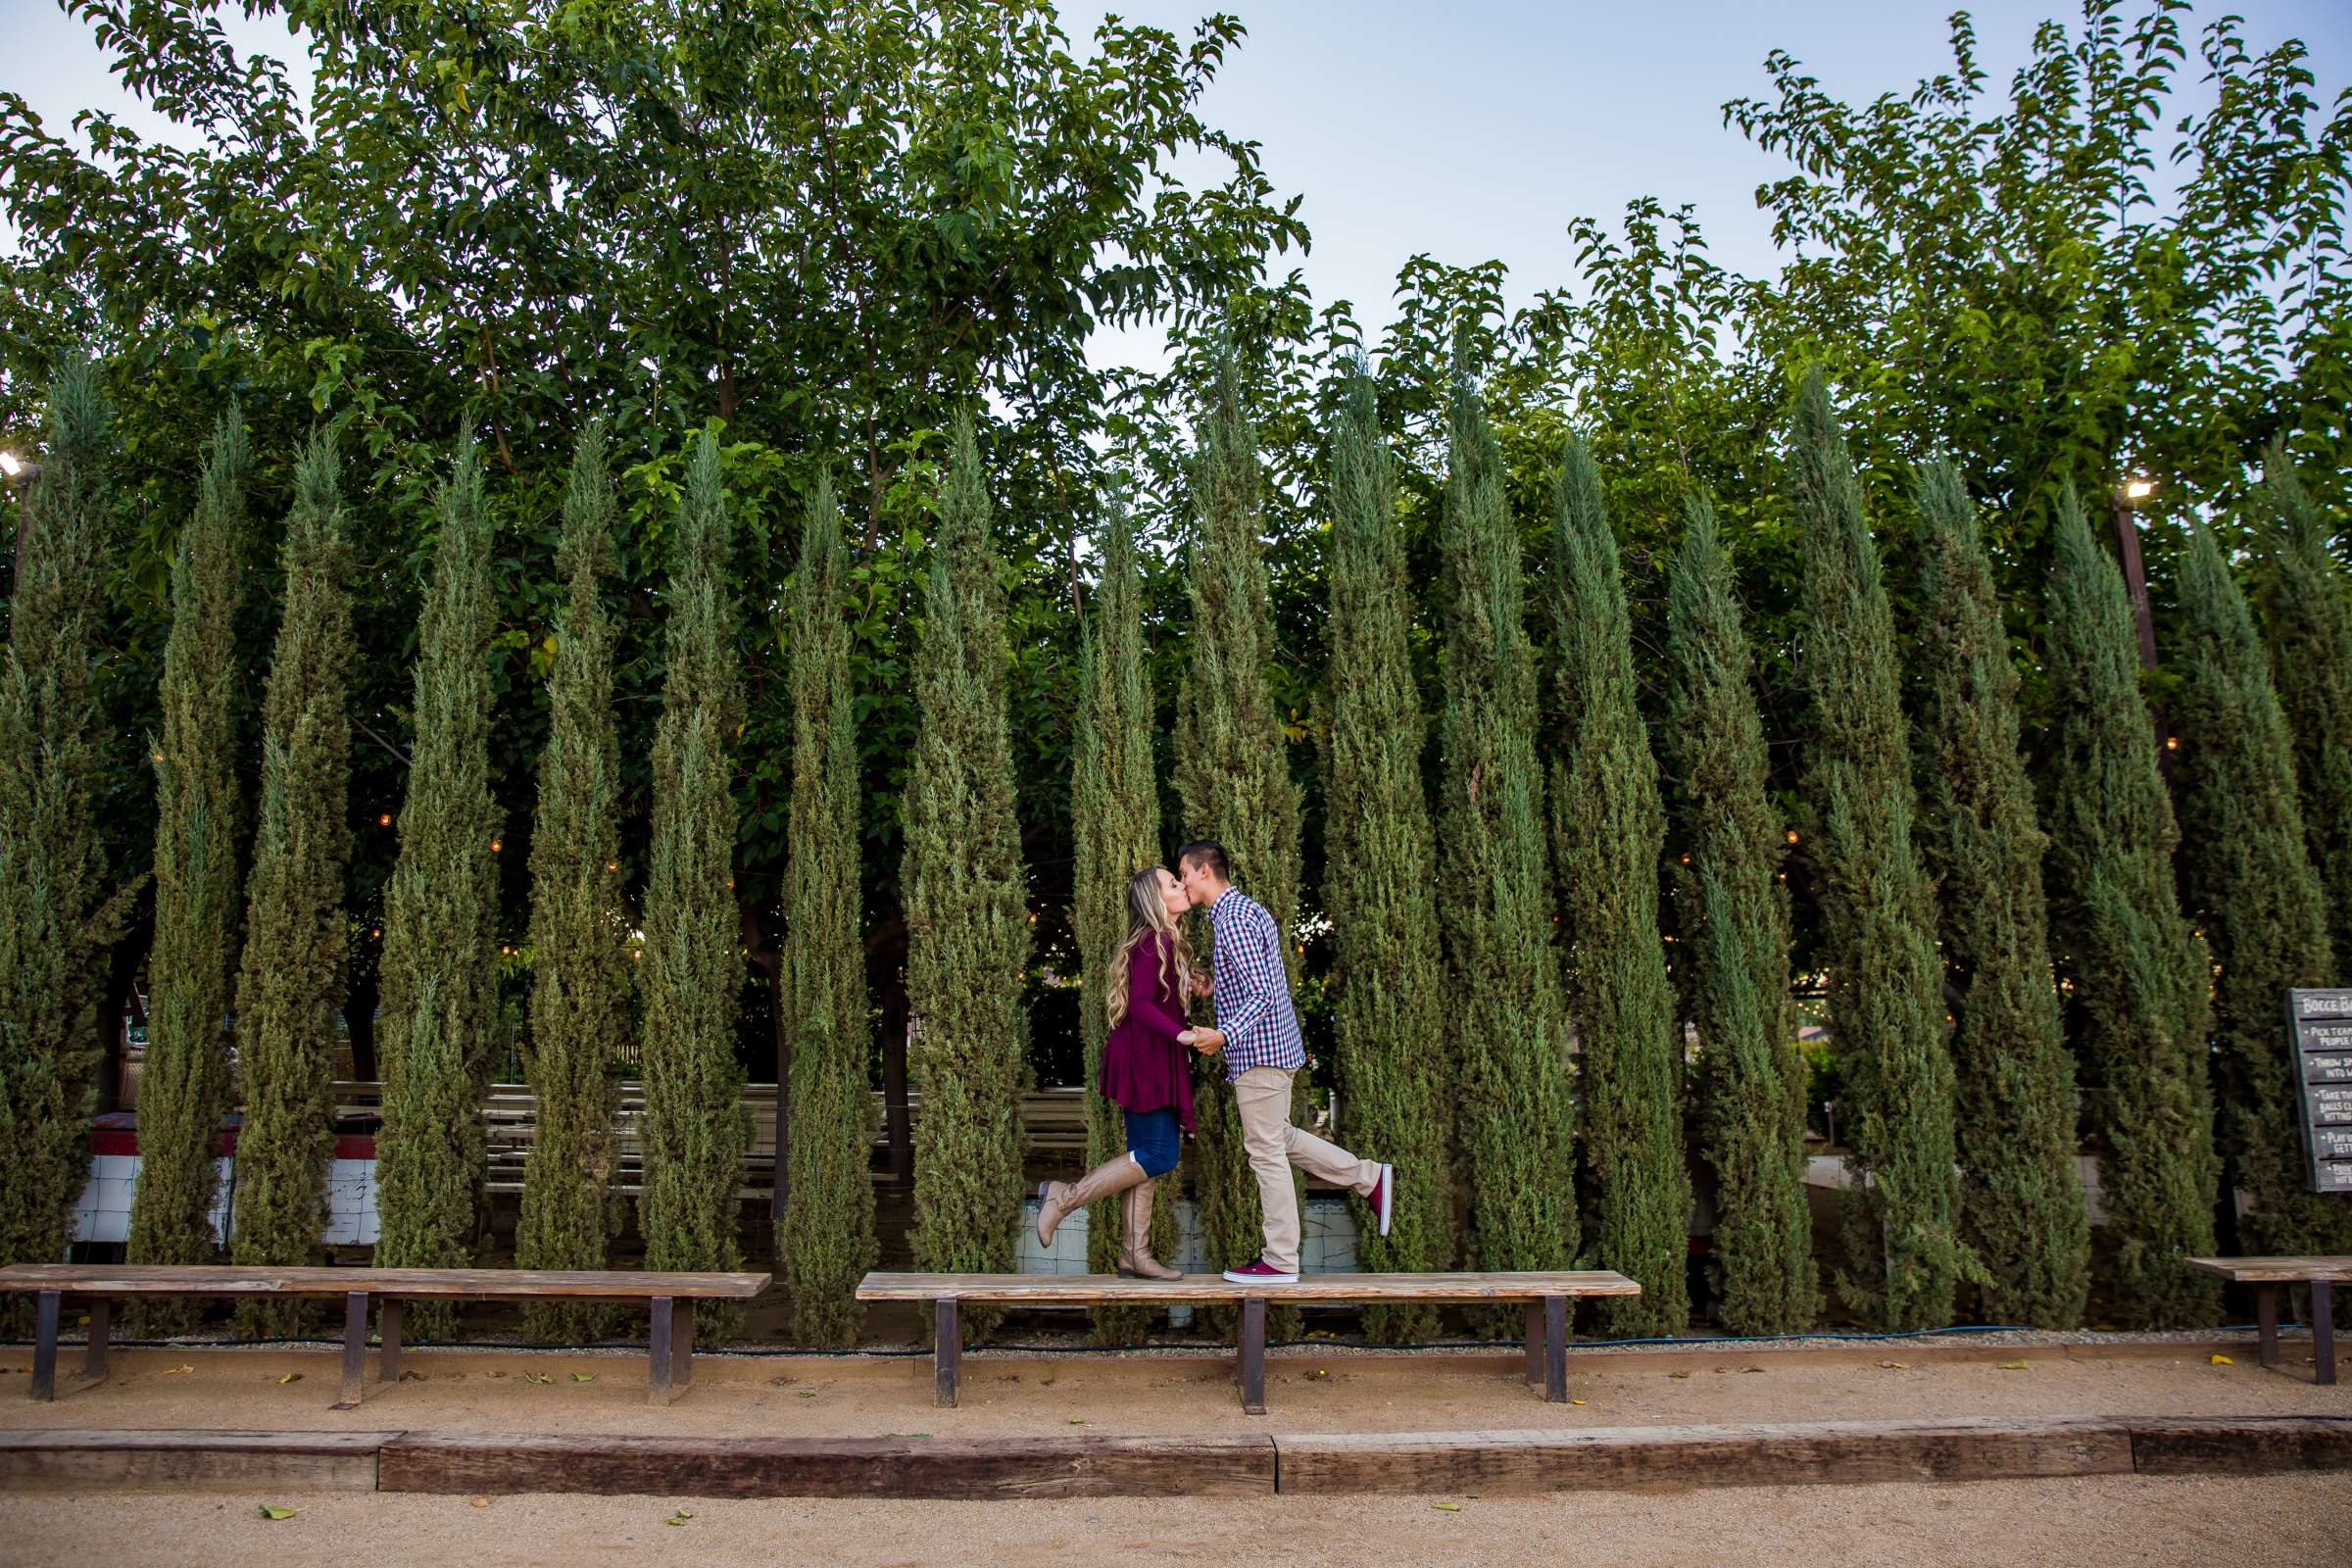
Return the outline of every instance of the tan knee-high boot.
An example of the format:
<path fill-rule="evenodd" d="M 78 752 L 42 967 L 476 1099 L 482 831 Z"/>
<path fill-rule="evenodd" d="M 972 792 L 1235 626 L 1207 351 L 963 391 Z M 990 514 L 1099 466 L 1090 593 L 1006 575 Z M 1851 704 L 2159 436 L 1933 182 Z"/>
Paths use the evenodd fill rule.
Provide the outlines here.
<path fill-rule="evenodd" d="M 1131 1152 L 1124 1152 L 1088 1172 L 1075 1184 L 1045 1182 L 1039 1188 L 1041 1202 L 1036 1229 L 1041 1246 L 1050 1246 L 1059 1223 L 1072 1211 L 1134 1187 L 1149 1178 Z"/>
<path fill-rule="evenodd" d="M 1152 1215 L 1155 1180 L 1148 1180 L 1127 1190 L 1122 1200 L 1122 1215 L 1124 1234 L 1120 1265 L 1122 1272 L 1152 1280 L 1174 1280 L 1182 1277 L 1180 1270 L 1166 1266 L 1151 1256 L 1150 1232 Z"/>

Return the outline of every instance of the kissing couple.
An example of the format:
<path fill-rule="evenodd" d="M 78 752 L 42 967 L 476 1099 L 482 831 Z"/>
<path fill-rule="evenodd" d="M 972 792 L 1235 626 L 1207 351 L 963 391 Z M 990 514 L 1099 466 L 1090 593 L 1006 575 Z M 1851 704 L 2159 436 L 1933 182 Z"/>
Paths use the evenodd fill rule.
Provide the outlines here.
<path fill-rule="evenodd" d="M 1122 1112 L 1128 1150 L 1071 1183 L 1042 1183 L 1036 1234 L 1046 1246 L 1068 1213 L 1123 1193 L 1121 1273 L 1159 1281 L 1183 1276 L 1151 1256 L 1149 1239 L 1153 1188 L 1179 1161 L 1179 1129 L 1194 1128 L 1193 1091 L 1186 1052 L 1221 1055 L 1263 1208 L 1264 1243 L 1257 1260 L 1223 1272 L 1224 1280 L 1243 1285 L 1295 1285 L 1299 1277 L 1300 1219 L 1290 1165 L 1366 1198 L 1380 1236 L 1391 1229 L 1395 1186 L 1392 1166 L 1363 1159 L 1290 1123 L 1293 1076 L 1306 1061 L 1274 918 L 1233 885 L 1229 853 L 1214 842 L 1195 842 L 1181 850 L 1175 873 L 1156 865 L 1136 872 L 1128 887 L 1128 931 L 1109 962 L 1106 1004 L 1108 1022 L 1099 1088 Z M 1210 971 L 1202 974 L 1177 922 L 1194 907 L 1207 907 L 1214 939 Z M 1192 1028 L 1185 1017 L 1192 998 L 1213 997 L 1215 1027 Z"/>

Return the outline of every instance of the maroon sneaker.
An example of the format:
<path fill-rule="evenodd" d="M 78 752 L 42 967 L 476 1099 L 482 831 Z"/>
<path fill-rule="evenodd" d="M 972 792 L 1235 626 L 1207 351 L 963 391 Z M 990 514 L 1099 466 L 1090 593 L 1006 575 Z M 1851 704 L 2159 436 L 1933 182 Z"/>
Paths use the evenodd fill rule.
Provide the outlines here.
<path fill-rule="evenodd" d="M 1390 1234 L 1394 1204 L 1394 1166 L 1385 1163 L 1380 1166 L 1380 1174 L 1374 1190 L 1365 1199 L 1376 1220 L 1378 1236 L 1385 1237 Z"/>
<path fill-rule="evenodd" d="M 1222 1278 L 1229 1282 L 1244 1285 L 1285 1285 L 1298 1283 L 1299 1276 L 1296 1271 L 1279 1271 L 1261 1257 L 1250 1264 L 1239 1268 L 1224 1270 Z"/>

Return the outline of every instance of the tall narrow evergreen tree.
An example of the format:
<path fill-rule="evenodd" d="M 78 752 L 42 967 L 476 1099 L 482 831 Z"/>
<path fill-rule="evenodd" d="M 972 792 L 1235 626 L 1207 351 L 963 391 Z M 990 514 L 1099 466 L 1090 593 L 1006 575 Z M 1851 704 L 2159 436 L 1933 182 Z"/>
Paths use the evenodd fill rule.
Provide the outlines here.
<path fill-rule="evenodd" d="M 1688 1002 L 1698 1031 L 1702 1151 L 1717 1177 L 1714 1250 L 1720 1295 L 1714 1317 L 1733 1333 L 1785 1334 L 1810 1327 L 1820 1308 L 1804 1176 L 1806 1064 L 1799 1055 L 1788 985 L 1789 917 L 1786 891 L 1776 879 L 1785 831 L 1768 799 L 1768 756 L 1750 678 L 1750 656 L 1711 504 L 1694 497 L 1669 586 L 1666 755 L 1677 781 L 1674 804 L 1689 859 L 1676 878 L 1677 910 L 1693 967 Z"/>
<path fill-rule="evenodd" d="M 1502 494 L 1500 456 L 1475 384 L 1464 374 L 1455 388 L 1450 409 L 1450 465 L 1443 522 L 1442 792 L 1438 822 L 1442 934 L 1447 946 L 1456 1062 L 1446 1063 L 1459 1084 L 1459 1150 L 1470 1187 L 1469 1261 L 1486 1271 L 1568 1268 L 1579 1248 L 1566 1017 L 1559 962 L 1551 944 L 1552 911 L 1535 731 L 1534 659 L 1524 632 L 1520 545 Z"/>
<path fill-rule="evenodd" d="M 576 444 L 566 489 L 558 566 L 568 580 L 548 685 L 551 732 L 540 760 L 531 855 L 533 987 L 526 1073 L 535 1098 L 535 1134 L 525 1164 L 515 1242 L 515 1266 L 529 1269 L 603 1269 L 614 1206 L 613 1068 L 628 1051 L 630 1020 L 618 862 L 619 754 L 612 698 L 613 627 L 600 601 L 600 582 L 612 570 L 616 509 L 601 420 L 590 422 Z M 534 1337 L 562 1342 L 597 1339 L 612 1317 L 602 1302 L 550 1301 L 532 1304 L 525 1323 Z"/>
<path fill-rule="evenodd" d="M 1421 772 L 1427 726 L 1413 673 L 1409 642 L 1412 603 L 1406 580 L 1392 461 L 1379 428 L 1372 381 L 1360 363 L 1351 367 L 1333 438 L 1330 553 L 1331 720 L 1326 750 L 1326 868 L 1322 888 L 1338 949 L 1335 1045 L 1350 1142 L 1383 1151 L 1398 1187 L 1392 1234 L 1384 1240 L 1361 1226 L 1360 1251 L 1370 1269 L 1411 1272 L 1442 1268 L 1452 1260 L 1444 1200 L 1451 1116 L 1435 1044 L 1446 1037 L 1443 960 L 1437 930 L 1435 838 Z M 1367 1309 L 1366 1332 L 1376 1340 L 1406 1342 L 1430 1336 L 1437 1320 L 1427 1305 Z"/>
<path fill-rule="evenodd" d="M 1961 476 L 1949 463 L 1923 465 L 1916 481 L 1925 616 L 1918 643 L 1925 697 L 1918 732 L 1926 855 L 1938 885 L 1942 956 L 1957 1022 L 1950 1040 L 1960 1136 L 1962 1235 L 1989 1278 L 1983 1297 L 1984 1320 L 2064 1329 L 2081 1324 L 2088 1287 L 2088 1219 L 2076 1164 L 2078 1097 L 2061 1028 L 2048 948 L 2040 864 L 2045 843 L 2019 750 L 2015 694 L 2019 685 L 1984 546 Z"/>
<path fill-rule="evenodd" d="M 644 1185 L 639 1208 L 649 1269 L 725 1272 L 742 1264 L 738 1188 L 752 1134 L 734 1044 L 742 974 L 740 912 L 731 889 L 738 821 L 733 787 L 733 748 L 746 710 L 729 580 L 730 531 L 713 437 L 707 430 L 696 444 L 672 542 L 666 598 L 664 692 L 654 747 L 651 864 L 643 916 Z M 724 1339 L 740 1316 L 730 1309 L 709 1324 L 711 1339 Z"/>
<path fill-rule="evenodd" d="M 481 454 L 469 427 L 461 437 L 451 477 L 441 491 L 434 567 L 420 621 L 410 773 L 398 829 L 398 855 L 386 894 L 380 987 L 383 1116 L 377 1144 L 379 1236 L 373 1261 L 383 1267 L 454 1267 L 469 1263 L 484 1152 L 481 1107 L 495 1008 L 496 841 L 501 817 L 489 789 L 490 674 L 486 654 L 494 616 L 488 563 L 493 529 L 484 505 Z M 456 1314 L 438 1303 L 416 1303 L 411 1325 L 423 1338 L 443 1337 Z"/>
<path fill-rule="evenodd" d="M 1299 868 L 1299 794 L 1290 774 L 1283 721 L 1267 673 L 1274 652 L 1268 582 L 1260 546 L 1262 475 L 1231 351 L 1221 355 L 1192 476 L 1198 530 L 1191 547 L 1191 620 L 1186 632 L 1191 664 L 1181 689 L 1175 740 L 1175 783 L 1183 806 L 1185 837 L 1221 842 L 1230 852 L 1238 885 L 1264 907 L 1287 936 L 1297 925 Z M 1196 1193 L 1200 1232 L 1212 1269 L 1245 1264 L 1263 1249 L 1262 1209 L 1220 1056 L 1203 1057 L 1201 1091 L 1197 1097 Z M 1285 961 L 1295 985 L 1298 956 L 1286 939 Z"/>
<path fill-rule="evenodd" d="M 239 751 L 231 703 L 238 681 L 233 624 L 241 593 L 238 548 L 243 532 L 247 450 L 240 413 L 232 400 L 202 460 L 199 506 L 177 544 L 172 578 L 172 619 L 159 691 L 163 734 L 150 742 L 157 782 L 156 912 L 149 961 L 149 1040 L 139 1101 L 140 1173 L 133 1194 L 125 1256 L 132 1263 L 172 1265 L 209 1262 L 219 1250 L 210 1219 L 219 1191 L 215 1145 L 229 1091 L 227 1020 L 237 934 L 239 800 L 235 763 Z M 137 1323 L 149 1334 L 179 1332 L 194 1324 L 193 1301 L 143 1302 Z"/>
<path fill-rule="evenodd" d="M 2202 923 L 2216 962 L 2214 1012 L 2226 1157 L 2234 1187 L 2252 1205 L 2242 1224 L 2249 1251 L 2273 1254 L 2352 1253 L 2352 1203 L 2309 1191 L 2299 1115 L 2300 1091 L 2283 1010 L 2286 989 L 2329 984 L 2333 977 L 2321 883 L 2308 858 L 2305 825 L 2298 806 L 2292 739 L 2274 691 L 2250 612 L 2209 530 L 2193 525 L 2180 584 L 2183 694 L 2179 710 L 2184 880 L 2192 915 Z"/>
<path fill-rule="evenodd" d="M 50 387 L 43 472 L 26 497 L 5 662 L 0 667 L 0 1263 L 61 1261 L 71 1237 L 73 1207 L 88 1174 L 87 1134 L 96 1072 L 104 1053 L 95 1018 L 110 948 L 123 930 L 134 887 L 109 873 L 94 821 L 105 783 L 105 745 L 91 683 L 111 566 L 107 486 L 108 412 L 94 368 L 78 357 L 64 362 Z M 30 1323 L 27 1297 L 0 1302 L 0 1332 L 18 1332 Z"/>
<path fill-rule="evenodd" d="M 1940 970 L 1934 943 L 1933 893 L 1912 836 L 1914 797 L 1890 610 L 1856 480 L 1819 370 L 1804 381 L 1789 453 L 1790 502 L 1802 534 L 1806 629 L 1800 665 L 1814 709 L 1805 778 L 1823 917 L 1822 963 L 1828 977 L 1831 1024 L 1844 1082 L 1839 1107 L 1857 1182 L 1847 1193 L 1848 1273 L 1838 1284 L 1847 1304 L 1890 1331 L 1934 1327 L 1951 1321 L 1956 1281 L 1972 1267 L 1959 1242 L 1952 1067 L 1945 1041 Z"/>
<path fill-rule="evenodd" d="M 874 1193 L 869 1168 L 875 1117 L 867 1068 L 871 1035 L 860 932 L 858 759 L 849 658 L 849 564 L 832 480 L 824 473 L 808 501 L 793 596 L 791 641 L 794 733 L 791 854 L 785 884 L 786 936 L 782 967 L 786 1037 L 792 1043 L 787 1150 L 788 1192 L 779 1237 L 780 1261 L 793 1295 L 793 1331 L 799 1344 L 853 1347 L 861 1318 L 855 1287 L 876 1256 Z"/>
<path fill-rule="evenodd" d="M 1161 851 L 1157 790 L 1152 756 L 1154 713 L 1142 630 L 1143 585 L 1126 509 L 1112 501 L 1100 538 L 1101 586 L 1083 633 L 1072 776 L 1074 889 L 1073 922 L 1082 969 L 1080 1007 L 1084 1057 L 1088 1169 L 1117 1156 L 1127 1146 L 1120 1109 L 1100 1093 L 1102 1058 L 1107 1034 L 1107 979 L 1111 957 L 1127 935 L 1127 887 L 1136 872 L 1158 861 Z M 1117 1271 L 1123 1228 L 1117 1201 L 1097 1203 L 1088 1215 L 1089 1267 L 1098 1274 Z M 1151 1321 L 1146 1309 L 1105 1307 L 1094 1314 L 1097 1338 L 1108 1344 L 1140 1339 Z M 1154 1256 L 1172 1256 L 1177 1235 L 1174 1202 L 1154 1203 L 1152 1241 Z"/>
<path fill-rule="evenodd" d="M 2045 813 L 2051 842 L 2044 862 L 2052 943 L 2083 1084 L 2085 1124 L 2098 1144 L 2113 1314 L 2134 1327 L 2188 1328 L 2219 1321 L 2219 1284 L 2180 1261 L 2215 1250 L 2214 1212 L 2219 1176 L 2207 1068 L 2211 975 L 2208 955 L 2179 907 L 2172 861 L 2179 835 L 2139 688 L 2138 643 L 2122 576 L 2094 541 L 2071 487 L 2058 500 L 2047 608 L 2053 782 Z"/>
<path fill-rule="evenodd" d="M 2310 859 L 2320 877 L 2329 921 L 2330 948 L 2339 979 L 2352 956 L 2352 583 L 2330 547 L 2328 526 L 2296 474 L 2282 443 L 2274 443 L 2266 460 L 2266 484 L 2276 515 L 2268 538 L 2261 603 L 2275 688 L 2293 739 L 2298 792 Z"/>
<path fill-rule="evenodd" d="M 1606 517 L 1597 470 L 1582 439 L 1570 436 L 1558 480 L 1553 533 L 1555 652 L 1568 737 L 1552 775 L 1552 832 L 1568 949 L 1567 1001 L 1581 1046 L 1585 1161 L 1592 1175 L 1595 1259 L 1641 1283 L 1640 1297 L 1604 1298 L 1601 1320 L 1621 1337 L 1674 1335 L 1689 1326 L 1687 1268 L 1690 1191 L 1682 1139 L 1683 1038 L 1656 914 L 1665 823 L 1655 765 L 1640 711 L 1615 536 Z"/>
<path fill-rule="evenodd" d="M 311 441 L 296 466 L 296 495 L 283 545 L 283 609 L 264 699 L 260 811 L 248 890 L 247 935 L 237 986 L 236 1016 L 245 1114 L 238 1143 L 231 1251 L 239 1265 L 302 1265 L 317 1262 L 326 1214 L 325 1184 L 334 1146 L 332 1120 L 337 1012 L 344 1001 L 344 962 L 349 931 L 342 896 L 351 839 L 346 813 L 350 774 L 348 697 L 355 658 L 350 592 L 353 565 L 333 441 L 323 435 Z M 252 1298 L 239 1301 L 239 1330 L 253 1336 L 299 1335 L 311 1315 L 300 1298 Z"/>
<path fill-rule="evenodd" d="M 902 881 L 909 933 L 907 986 L 912 1021 L 908 1067 L 924 1105 L 916 1131 L 914 1259 L 920 1269 L 956 1272 L 1008 1271 L 1020 1207 L 1020 1157 L 1015 1102 L 1027 1036 L 1017 981 L 1031 956 L 1007 718 L 1007 652 L 1002 585 L 973 426 L 968 416 L 958 417 L 939 509 L 914 682 L 923 724 L 904 804 L 906 846 Z"/>

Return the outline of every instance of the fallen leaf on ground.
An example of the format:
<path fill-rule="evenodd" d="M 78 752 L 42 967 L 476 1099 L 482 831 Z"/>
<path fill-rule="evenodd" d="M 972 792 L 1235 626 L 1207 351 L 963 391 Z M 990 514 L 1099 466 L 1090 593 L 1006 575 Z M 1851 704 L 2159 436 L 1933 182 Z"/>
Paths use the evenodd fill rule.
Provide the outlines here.
<path fill-rule="evenodd" d="M 554 1380 L 549 1376 L 535 1372 L 526 1374 L 525 1381 L 534 1385 L 551 1385 Z"/>
<path fill-rule="evenodd" d="M 1308 1375 L 1311 1379 L 1327 1379 L 1330 1375 L 1327 1369 L 1318 1368 L 1311 1371 Z"/>
<path fill-rule="evenodd" d="M 1452 1512 L 1461 1512 L 1462 1504 L 1456 1501 L 1437 1501 L 1430 1504 L 1433 1510 Z"/>
<path fill-rule="evenodd" d="M 2211 1365 L 2233 1365 L 2234 1363 L 2230 1356 L 2215 1352 L 2211 1357 Z"/>
<path fill-rule="evenodd" d="M 1086 1424 L 1086 1418 L 1078 1417 L 1073 1417 L 1069 1419 L 1069 1424 L 1076 1425 L 1082 1425 Z"/>
<path fill-rule="evenodd" d="M 1759 1366 L 1749 1366 L 1742 1369 L 1743 1373 L 1761 1373 L 1766 1370 Z"/>
<path fill-rule="evenodd" d="M 2000 1363 L 1997 1369 L 2004 1370 L 2023 1370 L 2028 1369 L 2029 1364 L 2024 1358 Z"/>
<path fill-rule="evenodd" d="M 675 1526 L 681 1526 L 694 1517 L 690 1511 L 680 1510 L 667 1517 L 664 1521 L 664 1525 Z"/>
<path fill-rule="evenodd" d="M 1568 1401 L 1573 1405 L 1582 1406 L 1587 1404 L 1587 1401 L 1581 1398 L 1573 1398 Z"/>
<path fill-rule="evenodd" d="M 487 1495 L 477 1495 L 470 1499 L 471 1506 L 479 1508 L 491 1506 L 492 1498 Z"/>
<path fill-rule="evenodd" d="M 1683 1371 L 1676 1371 L 1669 1373 L 1670 1378 L 1680 1380 L 1689 1378 L 1690 1374 L 1687 1370 Z"/>
<path fill-rule="evenodd" d="M 1889 1360 L 1879 1363 L 1882 1369 L 1907 1369 L 1907 1363 Z"/>
<path fill-rule="evenodd" d="M 571 1382 L 580 1384 L 591 1383 L 596 1380 L 596 1374 L 574 1372 L 569 1375 Z"/>
<path fill-rule="evenodd" d="M 816 1391 L 810 1390 L 801 1390 L 798 1396 L 803 1398 L 813 1398 L 817 1396 Z"/>
<path fill-rule="evenodd" d="M 167 1376 L 186 1374 L 190 1374 L 195 1370 L 192 1364 L 182 1364 L 178 1366 L 167 1369 L 162 1375 Z"/>
<path fill-rule="evenodd" d="M 260 1516 L 269 1520 L 283 1520 L 295 1517 L 300 1510 L 265 1503 L 259 1505 Z"/>
<path fill-rule="evenodd" d="M 291 1372 L 277 1378 L 276 1383 L 281 1386 L 287 1385 L 301 1380 L 303 1374 Z"/>

